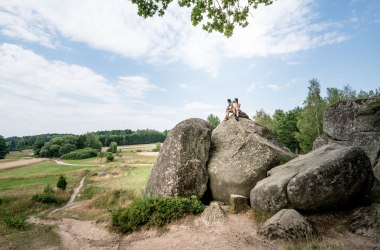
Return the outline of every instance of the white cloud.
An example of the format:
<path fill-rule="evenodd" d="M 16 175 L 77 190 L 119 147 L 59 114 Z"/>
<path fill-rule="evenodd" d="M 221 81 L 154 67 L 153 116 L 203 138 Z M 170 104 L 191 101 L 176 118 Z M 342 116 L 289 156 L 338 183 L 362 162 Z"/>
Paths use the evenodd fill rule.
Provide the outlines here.
<path fill-rule="evenodd" d="M 118 83 L 118 87 L 121 93 L 126 96 L 128 97 L 135 98 L 143 98 L 148 91 L 157 89 L 155 90 L 168 91 L 164 88 L 160 88 L 155 85 L 149 83 L 149 81 L 147 78 L 140 76 L 129 76 L 125 77 L 119 77 Z"/>
<path fill-rule="evenodd" d="M 277 91 L 281 89 L 281 87 L 275 84 L 267 84 L 267 87 L 274 91 Z"/>
<path fill-rule="evenodd" d="M 151 63 L 167 64 L 179 61 L 197 70 L 203 70 L 215 75 L 223 62 L 229 58 L 248 58 L 291 53 L 329 44 L 338 43 L 348 39 L 335 23 L 319 23 L 310 0 L 287 0 L 275 1 L 273 5 L 259 8 L 253 12 L 254 18 L 250 20 L 250 25 L 244 29 L 237 28 L 233 37 L 228 39 L 219 34 L 209 34 L 198 27 L 192 27 L 190 20 L 190 11 L 172 4 L 164 18 L 157 17 L 146 19 L 137 16 L 136 7 L 129 1 L 121 0 L 103 1 L 99 0 L 87 1 L 68 0 L 64 1 L 12 0 L 3 0 L 0 4 L 0 31 L 3 35 L 20 38 L 30 42 L 35 42 L 50 47 L 57 47 L 61 44 L 60 36 L 77 42 L 84 43 L 96 49 L 107 51 L 126 57 Z"/>
<path fill-rule="evenodd" d="M 247 89 L 247 92 L 252 92 L 256 90 L 257 86 L 257 84 L 250 84 Z"/>
<path fill-rule="evenodd" d="M 0 44 L 0 111 L 2 118 L 0 131 L 9 135 L 32 134 L 51 132 L 72 132 L 81 133 L 91 130 L 107 129 L 124 127 L 133 128 L 150 127 L 149 124 L 153 122 L 156 128 L 165 129 L 172 126 L 172 122 L 168 117 L 152 116 L 146 121 L 146 117 L 157 112 L 152 109 L 143 109 L 147 106 L 142 99 L 147 92 L 155 90 L 163 91 L 163 89 L 149 82 L 147 78 L 140 76 L 121 76 L 117 82 L 113 82 L 85 67 L 66 63 L 59 61 L 50 61 L 31 51 L 12 44 Z"/>
<path fill-rule="evenodd" d="M 185 83 L 179 83 L 178 85 L 181 89 L 188 90 L 201 90 L 204 89 L 197 86 Z"/>

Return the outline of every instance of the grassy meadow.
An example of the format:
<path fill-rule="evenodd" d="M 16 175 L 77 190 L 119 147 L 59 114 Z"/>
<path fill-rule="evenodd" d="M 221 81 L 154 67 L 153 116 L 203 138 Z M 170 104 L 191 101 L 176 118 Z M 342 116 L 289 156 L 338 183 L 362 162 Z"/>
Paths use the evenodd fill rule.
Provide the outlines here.
<path fill-rule="evenodd" d="M 75 200 L 80 202 L 78 207 L 53 215 L 57 218 L 69 217 L 78 219 L 110 222 L 110 211 L 118 207 L 128 205 L 136 198 L 141 196 L 147 182 L 152 166 L 156 160 L 157 156 L 150 153 L 155 146 L 154 144 L 118 147 L 118 151 L 113 162 L 106 162 L 106 158 L 94 158 L 79 160 L 65 160 L 64 163 L 77 164 L 77 166 L 65 165 L 58 165 L 53 159 L 31 165 L 23 166 L 0 170 L 0 249 L 20 249 L 29 248 L 36 249 L 59 245 L 59 238 L 52 226 L 28 224 L 25 220 L 30 216 L 44 217 L 55 208 L 63 206 L 69 199 L 75 187 L 79 185 L 81 179 L 86 176 L 84 187 Z M 34 195 L 42 192 L 47 185 L 51 185 L 63 202 L 59 204 L 41 204 L 30 200 Z M 10 153 L 5 159 L 0 161 L 0 165 L 5 162 L 21 160 L 32 157 L 30 149 Z M 60 175 L 64 175 L 67 179 L 68 185 L 65 191 L 56 190 L 56 184 Z M 81 166 L 81 164 L 93 164 L 93 166 Z M 44 230 L 44 234 L 39 233 Z"/>

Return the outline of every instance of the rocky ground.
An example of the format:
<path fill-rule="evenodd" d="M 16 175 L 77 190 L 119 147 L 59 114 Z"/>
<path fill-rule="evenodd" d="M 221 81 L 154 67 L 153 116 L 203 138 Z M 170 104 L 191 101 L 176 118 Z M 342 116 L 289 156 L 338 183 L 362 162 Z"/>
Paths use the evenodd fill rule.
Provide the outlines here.
<path fill-rule="evenodd" d="M 255 222 L 250 211 L 246 213 L 236 214 L 228 213 L 224 219 L 218 219 L 210 223 L 205 221 L 204 216 L 190 216 L 166 226 L 162 228 L 143 229 L 137 232 L 127 235 L 123 235 L 114 231 L 105 223 L 97 223 L 93 221 L 83 221 L 71 218 L 65 218 L 57 220 L 51 219 L 40 219 L 33 217 L 28 220 L 32 223 L 53 225 L 57 225 L 57 232 L 61 239 L 61 245 L 50 249 L 285 249 L 293 249 L 298 246 L 302 249 L 341 249 L 380 249 L 380 244 L 372 241 L 367 238 L 348 232 L 342 225 L 342 221 L 337 217 L 333 215 L 322 215 L 307 217 L 318 230 L 323 237 L 311 239 L 304 242 L 293 243 L 280 241 L 271 241 L 259 236 L 256 232 L 258 228 L 262 223 Z"/>

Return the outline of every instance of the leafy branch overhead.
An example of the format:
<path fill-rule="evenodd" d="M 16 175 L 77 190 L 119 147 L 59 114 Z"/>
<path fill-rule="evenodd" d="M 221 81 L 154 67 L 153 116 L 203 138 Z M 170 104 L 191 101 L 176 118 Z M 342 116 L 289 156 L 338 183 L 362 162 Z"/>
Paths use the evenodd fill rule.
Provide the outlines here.
<path fill-rule="evenodd" d="M 248 0 L 244 1 L 236 0 L 178 0 L 179 7 L 184 7 L 191 8 L 191 20 L 193 25 L 196 26 L 203 21 L 202 26 L 203 29 L 209 32 L 216 31 L 222 33 L 227 37 L 231 37 L 235 26 L 240 26 L 244 28 L 248 25 L 248 15 L 250 14 L 250 10 L 255 9 L 261 4 L 268 5 L 272 4 L 274 0 Z M 169 5 L 174 0 L 132 0 L 132 3 L 138 5 L 138 15 L 145 18 L 154 16 L 156 13 L 159 16 L 163 16 Z"/>

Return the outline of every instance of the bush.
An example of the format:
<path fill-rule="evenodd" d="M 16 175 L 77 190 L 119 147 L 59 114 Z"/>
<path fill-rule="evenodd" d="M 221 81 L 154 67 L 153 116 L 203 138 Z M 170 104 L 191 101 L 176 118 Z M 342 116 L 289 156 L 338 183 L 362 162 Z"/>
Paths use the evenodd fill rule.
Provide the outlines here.
<path fill-rule="evenodd" d="M 162 197 L 158 198 L 154 197 L 145 197 L 140 199 L 134 200 L 129 207 L 119 209 L 113 212 L 112 217 L 112 224 L 124 233 L 134 231 L 143 226 L 143 225 L 154 226 L 161 226 L 169 222 L 182 217 L 188 214 L 196 214 L 202 212 L 204 208 L 203 204 L 194 196 L 190 198 L 166 197 Z"/>
<path fill-rule="evenodd" d="M 66 177 L 65 177 L 62 175 L 60 175 L 60 176 L 57 183 L 57 188 L 58 188 L 64 191 L 65 190 L 67 186 L 67 182 Z"/>
<path fill-rule="evenodd" d="M 19 216 L 11 214 L 4 218 L 4 221 L 7 227 L 11 228 L 20 229 L 24 229 L 26 225 L 26 217 L 24 216 Z"/>
<path fill-rule="evenodd" d="M 114 155 L 112 153 L 108 152 L 106 156 L 107 163 L 108 162 L 110 162 L 114 160 Z"/>
<path fill-rule="evenodd" d="M 34 195 L 32 198 L 32 201 L 38 202 L 46 204 L 57 204 L 62 203 L 62 199 L 61 199 L 58 197 L 56 195 L 54 191 L 49 184 L 44 188 L 43 193 Z"/>
<path fill-rule="evenodd" d="M 84 159 L 88 158 L 97 157 L 98 153 L 98 150 L 91 148 L 86 148 L 82 149 L 76 150 L 61 156 L 60 158 L 63 159 Z"/>
<path fill-rule="evenodd" d="M 153 152 L 160 152 L 161 148 L 161 143 L 157 143 L 156 146 L 152 151 Z"/>

